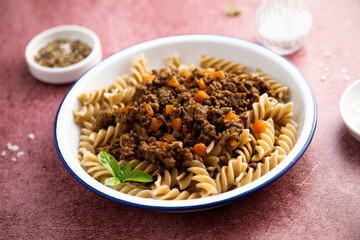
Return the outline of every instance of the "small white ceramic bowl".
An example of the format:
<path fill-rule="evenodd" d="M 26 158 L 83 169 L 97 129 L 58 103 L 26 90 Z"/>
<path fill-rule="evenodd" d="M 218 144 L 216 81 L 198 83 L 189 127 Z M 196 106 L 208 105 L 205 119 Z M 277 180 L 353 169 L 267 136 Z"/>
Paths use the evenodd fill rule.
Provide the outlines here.
<path fill-rule="evenodd" d="M 102 51 L 99 37 L 94 32 L 87 28 L 74 25 L 63 25 L 46 30 L 35 36 L 28 44 L 25 51 L 25 57 L 30 73 L 37 79 L 46 83 L 59 84 L 69 83 L 75 81 L 89 69 L 102 59 Z M 45 67 L 35 62 L 34 57 L 40 49 L 44 47 L 49 43 L 57 39 L 63 39 L 65 38 L 75 40 L 79 40 L 87 44 L 92 48 L 92 52 L 83 60 L 75 64 L 66 67 L 58 68 Z"/>
<path fill-rule="evenodd" d="M 87 72 L 78 80 L 68 92 L 60 106 L 55 120 L 54 133 L 55 141 L 58 153 L 64 165 L 73 176 L 87 188 L 106 198 L 125 205 L 154 210 L 179 212 L 208 209 L 232 202 L 264 187 L 277 179 L 290 169 L 300 158 L 306 150 L 312 139 L 317 121 L 317 108 L 313 93 L 307 81 L 295 66 L 286 59 L 266 48 L 254 43 L 236 38 L 214 35 L 182 35 L 162 38 L 144 42 L 120 51 L 105 59 Z M 144 52 L 148 63 L 148 69 L 157 69 L 164 65 L 164 57 L 170 57 L 177 53 L 181 57 L 181 62 L 191 64 L 197 64 L 199 57 L 203 54 L 242 63 L 254 68 L 261 68 L 263 71 L 289 86 L 294 107 L 294 117 L 299 125 L 297 142 L 287 157 L 271 171 L 260 178 L 240 188 L 217 195 L 199 199 L 170 201 L 162 200 L 146 199 L 125 194 L 105 186 L 90 176 L 81 166 L 77 158 L 80 134 L 80 127 L 75 124 L 72 112 L 74 108 L 79 109 L 78 95 L 89 90 L 111 85 L 115 80 L 115 75 L 131 74 L 132 59 Z"/>
<path fill-rule="evenodd" d="M 360 78 L 353 83 L 349 86 L 346 89 L 343 93 L 340 100 L 340 113 L 345 124 L 350 134 L 356 139 L 360 142 Z"/>

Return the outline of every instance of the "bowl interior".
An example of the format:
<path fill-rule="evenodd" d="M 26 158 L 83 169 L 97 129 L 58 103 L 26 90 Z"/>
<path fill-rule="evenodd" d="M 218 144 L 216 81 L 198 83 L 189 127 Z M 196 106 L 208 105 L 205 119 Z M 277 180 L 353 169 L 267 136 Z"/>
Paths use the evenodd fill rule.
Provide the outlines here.
<path fill-rule="evenodd" d="M 311 140 L 315 129 L 316 121 L 316 104 L 310 86 L 296 67 L 284 58 L 265 48 L 254 43 L 230 37 L 211 35 L 186 35 L 162 38 L 142 43 L 120 51 L 105 59 L 87 72 L 73 86 L 64 99 L 59 109 L 55 125 L 55 139 L 59 154 L 64 164 L 73 176 L 88 188 L 101 195 L 112 200 L 132 206 L 164 210 L 187 210 L 213 207 L 236 199 L 267 185 L 279 177 L 294 165 L 305 151 Z M 149 199 L 144 199 L 123 194 L 104 186 L 89 175 L 84 171 L 76 157 L 77 156 L 80 133 L 80 128 L 74 123 L 72 109 L 80 107 L 77 99 L 78 95 L 89 90 L 111 85 L 115 80 L 116 75 L 130 74 L 133 58 L 139 55 L 143 52 L 148 62 L 148 69 L 156 69 L 164 66 L 166 57 L 171 57 L 177 53 L 180 57 L 182 63 L 193 64 L 197 66 L 199 57 L 204 54 L 245 64 L 254 69 L 259 67 L 266 73 L 289 87 L 291 92 L 291 99 L 294 103 L 294 112 L 295 118 L 299 125 L 297 142 L 293 149 L 284 161 L 275 168 L 261 178 L 242 187 L 222 194 L 201 199 L 181 201 L 164 201 Z"/>

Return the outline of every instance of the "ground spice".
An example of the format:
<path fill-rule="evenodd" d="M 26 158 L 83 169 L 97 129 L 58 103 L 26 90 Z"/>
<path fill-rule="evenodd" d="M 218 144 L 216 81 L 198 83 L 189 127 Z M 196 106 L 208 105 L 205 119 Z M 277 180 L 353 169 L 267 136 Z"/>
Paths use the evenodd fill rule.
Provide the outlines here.
<path fill-rule="evenodd" d="M 43 66 L 54 68 L 64 67 L 72 65 L 81 61 L 87 57 L 91 53 L 92 49 L 87 44 L 82 42 L 78 40 L 62 39 L 58 39 L 49 43 L 44 47 L 34 56 L 34 60 L 38 63 Z"/>

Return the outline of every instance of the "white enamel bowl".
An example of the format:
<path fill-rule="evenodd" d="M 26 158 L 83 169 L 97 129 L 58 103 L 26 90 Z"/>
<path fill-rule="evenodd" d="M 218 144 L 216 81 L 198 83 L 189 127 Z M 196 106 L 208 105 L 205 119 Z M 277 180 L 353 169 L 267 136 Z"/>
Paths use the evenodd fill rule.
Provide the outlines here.
<path fill-rule="evenodd" d="M 97 35 L 91 30 L 82 26 L 72 25 L 65 25 L 61 26 L 58 26 L 44 31 L 35 36 L 28 44 L 25 51 L 25 57 L 30 73 L 37 79 L 43 82 L 54 84 L 63 84 L 73 82 L 85 73 L 89 69 L 97 63 L 101 61 L 102 57 L 102 53 L 100 41 Z M 34 57 L 40 49 L 44 47 L 49 43 L 58 39 L 64 39 L 79 40 L 87 44 L 92 48 L 92 52 L 83 60 L 75 64 L 66 67 L 56 68 L 45 67 L 35 62 Z"/>
<path fill-rule="evenodd" d="M 79 182 L 92 191 L 113 201 L 130 206 L 148 209 L 175 212 L 182 212 L 208 209 L 226 204 L 239 199 L 264 187 L 277 179 L 290 169 L 300 158 L 309 146 L 315 130 L 317 119 L 317 108 L 313 93 L 308 83 L 304 77 L 294 65 L 284 58 L 257 44 L 236 38 L 214 35 L 182 35 L 162 38 L 141 43 L 120 51 L 105 59 L 87 72 L 76 82 L 66 95 L 59 108 L 55 121 L 54 135 L 58 153 L 63 163 L 68 170 Z M 289 86 L 294 104 L 294 115 L 299 125 L 297 141 L 293 149 L 283 162 L 271 171 L 259 179 L 238 189 L 210 197 L 199 199 L 176 201 L 169 201 L 139 198 L 118 192 L 103 185 L 91 177 L 81 166 L 77 158 L 80 130 L 74 122 L 72 109 L 79 108 L 77 96 L 81 93 L 92 89 L 111 85 L 114 81 L 116 75 L 130 74 L 131 60 L 142 53 L 146 55 L 149 69 L 157 69 L 164 65 L 164 59 L 178 53 L 183 63 L 197 64 L 199 57 L 204 54 L 242 63 L 254 68 L 261 68 L 263 71 Z"/>
<path fill-rule="evenodd" d="M 346 89 L 343 93 L 340 100 L 340 112 L 344 122 L 350 134 L 356 139 L 360 142 L 360 79 L 358 79 L 349 86 Z"/>

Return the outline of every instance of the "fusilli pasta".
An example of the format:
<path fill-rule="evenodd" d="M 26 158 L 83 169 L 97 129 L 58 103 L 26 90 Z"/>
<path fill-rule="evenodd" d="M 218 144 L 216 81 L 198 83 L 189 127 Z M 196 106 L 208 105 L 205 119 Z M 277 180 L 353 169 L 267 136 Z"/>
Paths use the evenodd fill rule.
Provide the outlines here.
<path fill-rule="evenodd" d="M 253 75 L 262 79 L 270 86 L 270 92 L 259 95 L 259 101 L 253 103 L 251 109 L 245 109 L 247 118 L 244 123 L 244 127 L 237 142 L 229 148 L 222 147 L 217 141 L 212 140 L 206 148 L 205 156 L 200 160 L 185 161 L 179 166 L 166 169 L 160 168 L 150 161 L 141 161 L 137 159 L 119 159 L 119 167 L 130 161 L 132 169 L 144 171 L 156 179 L 153 183 L 147 184 L 128 182 L 112 187 L 117 191 L 134 196 L 164 200 L 181 200 L 205 197 L 225 192 L 245 185 L 261 177 L 277 166 L 290 152 L 296 142 L 297 124 L 293 116 L 293 102 L 285 102 L 289 96 L 289 88 L 258 69 Z M 107 177 L 111 176 L 108 170 L 98 161 L 97 154 L 103 150 L 113 140 L 120 137 L 121 129 L 127 127 L 118 123 L 99 129 L 96 124 L 96 118 L 99 112 L 104 109 L 111 109 L 121 115 L 126 109 L 126 103 L 132 100 L 135 93 L 135 86 L 144 82 L 144 77 L 152 73 L 147 69 L 145 56 L 142 55 L 134 59 L 130 75 L 116 76 L 115 81 L 111 86 L 89 91 L 79 95 L 80 110 L 74 109 L 73 113 L 74 119 L 81 127 L 78 158 L 82 167 L 94 178 L 103 183 Z M 247 66 L 234 62 L 210 56 L 202 56 L 199 60 L 201 68 L 206 69 L 222 70 L 228 72 L 236 69 L 247 71 Z M 182 64 L 178 55 L 166 59 L 166 66 L 177 71 L 181 74 L 192 72 L 196 67 Z M 258 119 L 262 121 L 264 128 L 263 132 L 258 132 L 253 126 Z"/>

